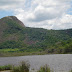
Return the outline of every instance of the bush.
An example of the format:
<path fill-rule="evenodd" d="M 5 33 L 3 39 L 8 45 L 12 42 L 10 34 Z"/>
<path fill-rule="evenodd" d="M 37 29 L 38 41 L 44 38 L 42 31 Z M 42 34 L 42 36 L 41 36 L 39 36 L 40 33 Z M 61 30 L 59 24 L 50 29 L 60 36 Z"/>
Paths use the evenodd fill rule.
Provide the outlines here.
<path fill-rule="evenodd" d="M 21 65 L 17 67 L 14 67 L 12 71 L 13 72 L 29 72 L 30 64 L 25 62 L 21 62 Z"/>
<path fill-rule="evenodd" d="M 52 71 L 51 71 L 50 67 L 46 65 L 42 67 L 41 67 L 39 71 L 36 72 L 54 72 Z"/>
<path fill-rule="evenodd" d="M 0 71 L 7 70 L 11 70 L 12 68 L 12 66 L 10 65 L 6 65 L 4 66 L 0 66 Z"/>

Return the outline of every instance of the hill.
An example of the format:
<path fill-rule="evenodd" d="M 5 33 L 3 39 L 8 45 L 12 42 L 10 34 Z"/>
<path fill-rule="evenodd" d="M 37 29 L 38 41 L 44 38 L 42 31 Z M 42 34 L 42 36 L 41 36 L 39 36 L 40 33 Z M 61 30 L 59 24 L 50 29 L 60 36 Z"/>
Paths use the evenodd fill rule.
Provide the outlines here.
<path fill-rule="evenodd" d="M 45 51 L 47 53 L 68 53 L 72 52 L 72 50 L 67 52 L 60 52 L 59 51 L 64 49 L 67 47 L 63 46 L 63 47 L 62 49 L 59 47 L 62 47 L 62 42 L 63 42 L 67 43 L 65 45 L 68 44 L 67 41 L 72 40 L 72 29 L 60 30 L 48 30 L 40 28 L 33 28 L 25 27 L 25 25 L 19 20 L 14 16 L 7 16 L 9 17 L 5 17 L 1 19 L 0 20 L 0 52 L 13 52 L 11 53 L 16 52 L 30 52 L 28 53 L 35 52 L 43 52 Z M 72 41 L 70 41 L 71 43 L 72 45 Z"/>

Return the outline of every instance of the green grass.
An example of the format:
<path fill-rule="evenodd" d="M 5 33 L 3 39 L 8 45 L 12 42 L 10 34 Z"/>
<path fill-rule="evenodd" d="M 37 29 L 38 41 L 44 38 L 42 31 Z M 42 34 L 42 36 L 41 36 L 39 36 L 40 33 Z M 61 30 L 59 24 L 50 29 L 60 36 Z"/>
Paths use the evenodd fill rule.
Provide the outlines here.
<path fill-rule="evenodd" d="M 17 48 L 13 49 L 0 49 L 0 52 L 15 52 L 20 50 Z"/>
<path fill-rule="evenodd" d="M 68 71 L 71 72 L 72 72 L 72 70 Z"/>
<path fill-rule="evenodd" d="M 0 71 L 7 70 L 11 70 L 12 68 L 12 66 L 10 65 L 6 65 L 4 66 L 0 66 Z"/>
<path fill-rule="evenodd" d="M 47 53 L 44 52 L 0 52 L 0 57 L 9 57 L 16 56 L 20 56 L 33 55 L 43 55 Z"/>
<path fill-rule="evenodd" d="M 46 65 L 42 67 L 40 67 L 40 69 L 36 72 L 53 72 L 50 68 L 50 67 Z"/>
<path fill-rule="evenodd" d="M 30 64 L 27 62 L 22 61 L 21 64 L 22 65 L 16 66 L 9 65 L 1 66 L 0 67 L 0 71 L 9 70 L 11 70 L 11 72 L 29 72 Z"/>
<path fill-rule="evenodd" d="M 14 66 L 10 65 L 0 66 L 0 71 L 10 70 L 10 72 L 29 72 L 30 66 L 30 64 L 28 62 L 22 61 L 20 65 L 18 66 Z M 47 65 L 45 65 L 41 67 L 40 68 L 38 71 L 35 71 L 36 72 L 55 72 Z M 71 72 L 72 72 L 72 70 L 68 71 Z M 33 72 L 34 72 L 34 69 L 33 68 Z"/>
<path fill-rule="evenodd" d="M 12 72 L 29 72 L 30 64 L 26 62 L 22 61 L 24 62 L 21 62 L 21 65 L 16 67 L 13 67 Z"/>

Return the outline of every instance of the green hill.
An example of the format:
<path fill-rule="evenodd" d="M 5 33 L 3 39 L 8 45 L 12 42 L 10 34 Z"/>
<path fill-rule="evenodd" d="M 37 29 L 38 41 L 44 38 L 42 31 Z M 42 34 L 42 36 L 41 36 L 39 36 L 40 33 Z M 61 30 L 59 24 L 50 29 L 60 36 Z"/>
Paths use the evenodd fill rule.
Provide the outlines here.
<path fill-rule="evenodd" d="M 65 47 L 66 45 L 67 43 L 68 44 L 67 41 L 72 39 L 72 29 L 60 30 L 48 30 L 40 28 L 33 28 L 25 27 L 25 25 L 19 20 L 14 16 L 7 16 L 9 17 L 5 17 L 1 19 L 0 20 L 0 52 L 13 52 L 11 53 L 16 52 L 30 52 L 28 53 L 35 52 L 39 52 L 54 53 L 68 53 L 72 52 L 72 48 L 71 47 L 71 51 L 63 52 L 58 52 L 60 51 L 60 47 L 63 49 L 67 48 Z M 61 46 L 61 43 L 64 42 L 66 43 L 65 45 Z M 71 43 L 69 45 L 70 45 L 72 44 L 72 40 L 71 42 L 70 40 Z M 53 52 L 52 50 L 53 48 Z"/>

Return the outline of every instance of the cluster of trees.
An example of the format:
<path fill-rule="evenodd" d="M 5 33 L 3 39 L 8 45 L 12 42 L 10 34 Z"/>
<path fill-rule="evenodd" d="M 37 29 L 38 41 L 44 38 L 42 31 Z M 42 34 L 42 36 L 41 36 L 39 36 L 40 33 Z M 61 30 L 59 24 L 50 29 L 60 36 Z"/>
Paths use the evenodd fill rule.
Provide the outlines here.
<path fill-rule="evenodd" d="M 48 53 L 72 53 L 72 39 L 69 40 L 65 41 L 64 41 L 57 43 L 53 46 L 52 46 L 46 50 Z"/>

